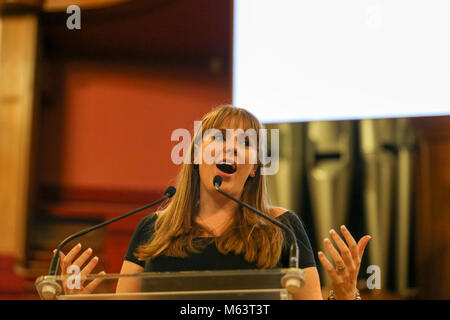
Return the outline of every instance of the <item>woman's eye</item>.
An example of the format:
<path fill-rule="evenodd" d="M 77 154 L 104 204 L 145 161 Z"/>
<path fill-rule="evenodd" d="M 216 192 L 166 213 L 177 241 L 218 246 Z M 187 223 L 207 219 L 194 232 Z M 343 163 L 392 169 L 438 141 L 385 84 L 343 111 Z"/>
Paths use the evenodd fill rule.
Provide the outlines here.
<path fill-rule="evenodd" d="M 219 135 L 221 136 L 217 135 L 215 135 L 212 137 L 213 141 L 221 142 L 225 140 L 224 139 L 223 136 Z"/>
<path fill-rule="evenodd" d="M 220 143 L 224 141 L 224 138 L 222 136 L 218 135 L 212 135 L 208 137 L 205 140 L 205 141 L 210 142 L 216 142 Z"/>

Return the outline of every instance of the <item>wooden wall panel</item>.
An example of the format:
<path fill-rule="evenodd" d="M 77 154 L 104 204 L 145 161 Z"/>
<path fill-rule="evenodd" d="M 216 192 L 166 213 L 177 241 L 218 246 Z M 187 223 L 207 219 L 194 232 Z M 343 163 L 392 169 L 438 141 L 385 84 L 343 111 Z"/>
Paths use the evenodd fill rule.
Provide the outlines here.
<path fill-rule="evenodd" d="M 5 254 L 22 261 L 25 255 L 25 238 L 29 193 L 29 183 L 31 148 L 34 108 L 34 90 L 36 49 L 37 17 L 30 15 L 0 17 L 0 176 L 0 233 L 2 237 L 0 243 L 0 254 Z"/>
<path fill-rule="evenodd" d="M 450 117 L 434 117 L 432 118 L 418 118 L 413 121 L 415 127 L 418 131 L 420 141 L 418 181 L 416 187 L 417 199 L 416 231 L 417 262 L 419 293 L 422 298 L 443 299 L 450 299 L 450 217 Z"/>

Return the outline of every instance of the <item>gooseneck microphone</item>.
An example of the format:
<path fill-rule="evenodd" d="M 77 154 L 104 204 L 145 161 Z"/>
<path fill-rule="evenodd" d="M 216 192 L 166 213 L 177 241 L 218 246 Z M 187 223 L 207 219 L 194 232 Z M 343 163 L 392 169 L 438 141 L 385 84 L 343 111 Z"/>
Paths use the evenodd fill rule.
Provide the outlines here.
<path fill-rule="evenodd" d="M 296 237 L 294 232 L 289 227 L 275 219 L 265 214 L 259 210 L 236 198 L 221 190 L 220 187 L 222 183 L 223 179 L 220 175 L 216 175 L 213 180 L 213 184 L 216 190 L 223 195 L 232 200 L 247 208 L 260 216 L 288 232 L 292 238 L 293 242 L 291 246 L 290 251 L 289 268 L 298 268 L 298 262 L 299 250 Z"/>
<path fill-rule="evenodd" d="M 63 247 L 69 242 L 74 239 L 86 234 L 90 232 L 103 227 L 117 221 L 125 218 L 139 212 L 156 205 L 173 196 L 176 192 L 175 187 L 171 186 L 166 189 L 164 197 L 142 207 L 120 216 L 104 222 L 83 230 L 71 235 L 65 239 L 58 245 L 57 250 L 51 261 L 51 263 L 49 271 L 49 275 L 52 276 L 56 275 L 60 260 L 60 252 Z"/>
<path fill-rule="evenodd" d="M 45 300 L 54 299 L 63 291 L 60 285 L 55 279 L 60 260 L 60 251 L 67 243 L 76 238 L 117 221 L 156 205 L 171 197 L 176 193 L 176 190 L 172 185 L 166 189 L 164 197 L 142 207 L 120 216 L 83 230 L 71 235 L 62 241 L 58 246 L 56 252 L 52 258 L 48 275 L 37 279 L 36 283 L 39 295 Z"/>

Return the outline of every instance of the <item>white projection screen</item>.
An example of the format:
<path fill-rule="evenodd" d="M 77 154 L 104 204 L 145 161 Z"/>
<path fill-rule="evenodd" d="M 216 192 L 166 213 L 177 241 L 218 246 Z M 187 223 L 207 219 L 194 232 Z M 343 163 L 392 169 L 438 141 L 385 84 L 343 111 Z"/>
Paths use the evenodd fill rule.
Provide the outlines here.
<path fill-rule="evenodd" d="M 233 83 L 233 104 L 248 109 L 264 122 L 284 122 L 444 115 L 450 114 L 450 0 L 234 0 Z"/>

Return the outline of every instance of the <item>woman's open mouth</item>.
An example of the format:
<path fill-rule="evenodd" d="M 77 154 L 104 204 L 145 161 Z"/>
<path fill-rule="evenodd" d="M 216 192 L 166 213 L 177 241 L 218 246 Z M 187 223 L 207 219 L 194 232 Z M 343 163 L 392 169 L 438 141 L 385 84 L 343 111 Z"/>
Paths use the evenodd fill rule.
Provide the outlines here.
<path fill-rule="evenodd" d="M 233 165 L 224 163 L 222 164 L 216 164 L 216 167 L 221 171 L 227 174 L 232 174 L 236 172 L 237 171 L 237 167 L 234 163 Z"/>

